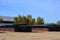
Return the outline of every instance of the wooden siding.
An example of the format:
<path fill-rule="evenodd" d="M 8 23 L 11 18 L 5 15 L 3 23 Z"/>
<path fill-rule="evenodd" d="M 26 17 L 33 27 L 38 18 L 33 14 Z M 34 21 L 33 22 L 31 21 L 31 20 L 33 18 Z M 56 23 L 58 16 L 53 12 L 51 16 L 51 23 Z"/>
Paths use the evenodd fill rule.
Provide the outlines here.
<path fill-rule="evenodd" d="M 14 32 L 15 29 L 13 28 L 0 28 L 0 31 L 7 31 Z"/>
<path fill-rule="evenodd" d="M 45 31 L 49 31 L 49 29 L 47 28 L 32 28 L 32 32 L 38 32 Z"/>

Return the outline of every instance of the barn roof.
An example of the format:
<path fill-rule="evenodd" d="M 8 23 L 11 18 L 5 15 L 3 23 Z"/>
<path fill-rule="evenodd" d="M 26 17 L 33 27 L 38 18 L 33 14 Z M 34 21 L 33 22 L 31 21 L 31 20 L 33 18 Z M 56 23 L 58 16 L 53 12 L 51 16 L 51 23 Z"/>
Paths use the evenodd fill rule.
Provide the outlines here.
<path fill-rule="evenodd" d="M 0 26 L 13 26 L 13 24 L 9 23 L 0 23 Z"/>
<path fill-rule="evenodd" d="M 41 25 L 33 24 L 34 25 L 26 24 L 21 24 L 9 23 L 0 23 L 0 26 L 21 26 L 22 25 L 24 27 L 56 27 L 58 25 L 54 24 L 39 24 Z"/>
<path fill-rule="evenodd" d="M 2 16 L 0 16 L 0 21 L 2 19 L 4 21 L 14 21 L 14 17 Z"/>

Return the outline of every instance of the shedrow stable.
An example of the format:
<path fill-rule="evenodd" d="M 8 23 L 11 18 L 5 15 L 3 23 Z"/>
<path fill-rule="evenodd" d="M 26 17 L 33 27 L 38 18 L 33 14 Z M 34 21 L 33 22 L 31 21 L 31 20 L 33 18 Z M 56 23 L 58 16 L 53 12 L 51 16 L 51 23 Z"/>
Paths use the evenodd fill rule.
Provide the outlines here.
<path fill-rule="evenodd" d="M 58 25 L 54 24 L 53 25 L 51 24 L 49 25 L 45 24 L 35 25 L 37 24 L 32 25 L 26 24 L 13 24 L 9 23 L 11 24 L 7 24 L 3 23 L 5 24 L 0 24 L 0 31 L 5 31 L 18 32 L 35 32 L 48 31 L 60 31 L 60 27 Z"/>
<path fill-rule="evenodd" d="M 36 24 L 31 25 L 29 24 L 16 24 L 12 21 L 14 21 L 14 18 L 12 17 L 4 17 L 6 16 L 2 17 L 0 15 L 0 19 L 3 19 L 1 20 L 0 21 L 0 33 L 1 31 L 5 31 L 18 32 L 35 32 L 48 31 L 60 31 L 60 26 L 59 26 L 56 24 L 38 24 L 40 25 Z"/>

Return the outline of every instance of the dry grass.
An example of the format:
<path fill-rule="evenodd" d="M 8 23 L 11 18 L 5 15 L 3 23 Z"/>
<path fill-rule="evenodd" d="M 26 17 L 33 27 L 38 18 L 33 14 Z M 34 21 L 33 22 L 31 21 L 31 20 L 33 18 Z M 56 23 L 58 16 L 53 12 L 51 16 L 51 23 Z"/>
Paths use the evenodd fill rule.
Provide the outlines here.
<path fill-rule="evenodd" d="M 0 40 L 60 40 L 60 32 L 43 32 L 41 33 L 42 32 L 38 33 L 30 33 L 26 32 L 28 33 L 24 32 L 26 33 L 22 32 L 7 32 L 5 33 L 0 33 Z"/>

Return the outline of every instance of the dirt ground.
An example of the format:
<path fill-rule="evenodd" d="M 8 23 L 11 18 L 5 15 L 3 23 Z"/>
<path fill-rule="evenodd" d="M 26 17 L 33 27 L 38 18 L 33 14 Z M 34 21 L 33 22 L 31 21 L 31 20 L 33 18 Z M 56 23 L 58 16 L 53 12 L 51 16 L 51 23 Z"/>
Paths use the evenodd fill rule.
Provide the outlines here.
<path fill-rule="evenodd" d="M 60 40 L 60 32 L 46 32 L 36 33 L 32 33 L 24 32 L 26 33 L 22 32 L 6 32 L 4 33 L 0 33 L 0 40 Z"/>

